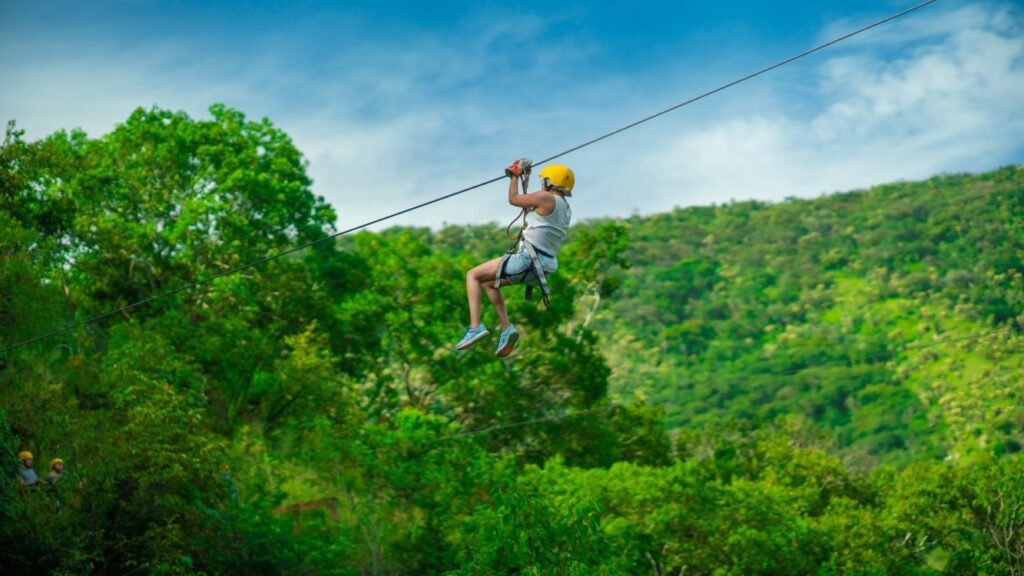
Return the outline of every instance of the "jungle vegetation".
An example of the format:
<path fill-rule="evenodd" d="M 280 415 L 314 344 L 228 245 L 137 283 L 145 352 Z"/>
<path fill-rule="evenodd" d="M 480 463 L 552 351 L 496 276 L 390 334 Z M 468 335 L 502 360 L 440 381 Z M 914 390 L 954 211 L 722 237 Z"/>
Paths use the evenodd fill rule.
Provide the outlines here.
<path fill-rule="evenodd" d="M 507 244 L 500 226 L 400 227 L 345 236 L 10 351 L 0 358 L 0 569 L 5 574 L 204 574 L 863 575 L 1024 574 L 1024 167 L 1008 166 L 982 174 L 945 175 L 815 198 L 683 208 L 664 214 L 578 223 L 561 257 L 549 311 L 507 289 L 510 311 L 525 335 L 515 356 L 499 362 L 485 344 L 463 355 L 450 349 L 464 327 L 464 271 Z M 283 130 L 218 104 L 205 120 L 158 108 L 137 110 L 107 135 L 95 138 L 73 129 L 31 142 L 10 122 L 0 153 L 0 349 L 330 234 L 338 210 L 313 193 L 302 154 Z M 19 486 L 17 452 L 31 449 L 41 476 L 51 457 L 64 458 L 67 476 L 52 486 Z"/>

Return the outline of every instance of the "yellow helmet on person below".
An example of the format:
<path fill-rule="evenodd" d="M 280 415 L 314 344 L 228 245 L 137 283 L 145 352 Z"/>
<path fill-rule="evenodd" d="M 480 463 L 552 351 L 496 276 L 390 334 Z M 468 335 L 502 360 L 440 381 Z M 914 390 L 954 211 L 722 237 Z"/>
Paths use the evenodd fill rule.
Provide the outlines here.
<path fill-rule="evenodd" d="M 64 464 L 64 461 L 60 458 L 55 458 L 51 461 L 50 466 L 51 468 L 57 464 Z"/>
<path fill-rule="evenodd" d="M 573 171 L 566 166 L 558 164 L 547 165 L 540 173 L 539 176 L 543 182 L 546 181 L 545 186 L 549 185 L 559 189 L 564 192 L 571 192 L 575 183 L 575 177 Z"/>
<path fill-rule="evenodd" d="M 18 455 L 18 459 L 21 460 L 28 460 L 33 459 L 33 456 L 31 452 L 27 451 L 21 451 Z"/>

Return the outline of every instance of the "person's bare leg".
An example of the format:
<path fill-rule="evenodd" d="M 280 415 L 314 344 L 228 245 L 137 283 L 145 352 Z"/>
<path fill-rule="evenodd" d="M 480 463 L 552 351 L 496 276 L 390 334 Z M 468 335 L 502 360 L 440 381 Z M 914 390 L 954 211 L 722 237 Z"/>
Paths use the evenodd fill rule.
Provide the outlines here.
<path fill-rule="evenodd" d="M 508 318 L 503 295 L 500 289 L 494 287 L 493 282 L 484 284 L 487 295 L 495 310 L 499 320 L 501 331 L 505 330 L 510 324 Z"/>
<path fill-rule="evenodd" d="M 466 273 L 466 286 L 470 315 L 470 327 L 475 328 L 480 325 L 481 315 L 481 285 L 489 286 L 489 290 L 495 290 L 492 283 L 502 258 L 496 258 L 478 265 Z M 504 316 L 504 303 L 502 299 L 499 320 Z M 488 290 L 488 295 L 493 304 L 493 299 Z M 503 321 L 507 326 L 507 317 Z"/>

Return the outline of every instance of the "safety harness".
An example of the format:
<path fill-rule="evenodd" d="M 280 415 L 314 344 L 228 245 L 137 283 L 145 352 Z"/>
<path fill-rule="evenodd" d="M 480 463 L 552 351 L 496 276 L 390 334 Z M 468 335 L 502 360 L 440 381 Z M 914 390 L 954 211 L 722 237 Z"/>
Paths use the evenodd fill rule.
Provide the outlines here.
<path fill-rule="evenodd" d="M 545 272 L 541 264 L 538 254 L 538 250 L 526 239 L 524 232 L 527 226 L 526 216 L 529 209 L 523 208 L 519 215 L 508 224 L 505 234 L 510 235 L 511 228 L 521 216 L 523 221 L 519 231 L 514 239 L 514 243 L 503 256 L 497 268 L 494 287 L 501 288 L 501 275 L 509 258 L 520 251 L 520 247 L 525 250 L 530 258 L 533 270 L 538 279 L 541 290 L 543 303 L 545 308 L 549 307 L 549 299 L 550 293 Z M 528 164 L 518 177 L 521 183 L 521 194 L 528 194 L 528 184 L 531 168 Z M 533 286 L 525 285 L 525 299 L 530 300 L 533 294 Z"/>

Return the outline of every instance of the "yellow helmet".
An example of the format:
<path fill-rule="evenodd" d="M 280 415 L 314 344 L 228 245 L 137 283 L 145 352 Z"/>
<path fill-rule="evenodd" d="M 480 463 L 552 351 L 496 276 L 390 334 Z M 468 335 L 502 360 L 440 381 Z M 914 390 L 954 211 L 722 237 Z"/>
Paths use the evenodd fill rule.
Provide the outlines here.
<path fill-rule="evenodd" d="M 26 450 L 27 451 L 21 451 L 18 455 L 18 459 L 21 460 L 28 460 L 33 459 L 33 457 L 32 453 Z"/>
<path fill-rule="evenodd" d="M 58 463 L 63 465 L 64 461 L 60 458 L 55 458 L 51 461 L 50 466 L 51 468 Z"/>
<path fill-rule="evenodd" d="M 571 193 L 575 183 L 575 177 L 573 171 L 566 166 L 558 164 L 547 165 L 540 173 L 539 176 L 545 188 L 549 186 L 556 188 L 566 193 Z"/>

